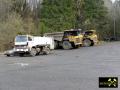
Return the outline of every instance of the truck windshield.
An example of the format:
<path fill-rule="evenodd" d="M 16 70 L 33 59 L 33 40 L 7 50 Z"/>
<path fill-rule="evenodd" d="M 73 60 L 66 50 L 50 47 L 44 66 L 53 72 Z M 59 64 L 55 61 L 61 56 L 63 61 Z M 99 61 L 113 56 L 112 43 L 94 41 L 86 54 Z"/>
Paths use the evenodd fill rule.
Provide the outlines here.
<path fill-rule="evenodd" d="M 66 31 L 64 34 L 64 36 L 77 36 L 81 33 L 78 31 Z"/>
<path fill-rule="evenodd" d="M 25 36 L 16 36 L 15 41 L 16 42 L 26 42 L 27 41 L 27 37 Z"/>
<path fill-rule="evenodd" d="M 85 32 L 85 35 L 92 35 L 94 33 L 92 31 L 89 31 Z"/>

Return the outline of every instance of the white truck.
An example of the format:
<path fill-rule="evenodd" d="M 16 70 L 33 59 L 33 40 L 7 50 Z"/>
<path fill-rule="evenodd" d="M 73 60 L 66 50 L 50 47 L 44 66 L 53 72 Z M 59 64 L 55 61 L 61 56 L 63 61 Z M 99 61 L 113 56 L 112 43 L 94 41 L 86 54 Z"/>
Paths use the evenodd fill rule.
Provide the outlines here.
<path fill-rule="evenodd" d="M 52 49 L 54 49 L 54 39 L 51 37 L 42 37 L 38 36 L 24 35 L 17 35 L 15 38 L 14 47 L 13 52 L 14 50 L 14 54 L 16 54 L 20 56 L 24 56 L 26 54 L 30 54 L 28 55 L 34 56 L 38 55 L 42 53 L 43 54 L 47 54 L 45 55 L 49 54 Z M 5 54 L 8 56 L 10 56 L 10 54 Z"/>

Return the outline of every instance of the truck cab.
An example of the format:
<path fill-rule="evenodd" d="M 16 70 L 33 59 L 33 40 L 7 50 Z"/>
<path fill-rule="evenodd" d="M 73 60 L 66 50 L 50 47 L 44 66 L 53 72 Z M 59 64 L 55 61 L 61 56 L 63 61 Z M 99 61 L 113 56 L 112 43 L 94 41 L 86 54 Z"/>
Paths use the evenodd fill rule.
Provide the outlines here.
<path fill-rule="evenodd" d="M 19 53 L 21 55 L 24 53 L 28 53 L 30 49 L 31 46 L 32 48 L 31 42 L 32 44 L 33 38 L 33 37 L 29 35 L 18 35 L 15 37 L 14 48 L 15 53 Z"/>

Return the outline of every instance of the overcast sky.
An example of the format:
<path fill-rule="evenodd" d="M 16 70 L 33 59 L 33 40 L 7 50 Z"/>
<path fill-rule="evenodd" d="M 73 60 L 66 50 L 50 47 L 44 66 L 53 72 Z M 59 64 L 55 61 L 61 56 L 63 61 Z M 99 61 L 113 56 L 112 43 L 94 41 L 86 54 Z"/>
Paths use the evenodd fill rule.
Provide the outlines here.
<path fill-rule="evenodd" d="M 110 0 L 114 3 L 116 1 L 114 0 Z"/>

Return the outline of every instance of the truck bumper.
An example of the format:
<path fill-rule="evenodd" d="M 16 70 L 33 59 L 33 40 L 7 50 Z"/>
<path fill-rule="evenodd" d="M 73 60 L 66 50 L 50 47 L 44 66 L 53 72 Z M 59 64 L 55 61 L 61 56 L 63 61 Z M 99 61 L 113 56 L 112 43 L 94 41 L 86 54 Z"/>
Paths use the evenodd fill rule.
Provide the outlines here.
<path fill-rule="evenodd" d="M 14 51 L 18 53 L 24 53 L 29 52 L 29 49 L 25 49 L 27 48 L 23 49 L 15 49 Z"/>

